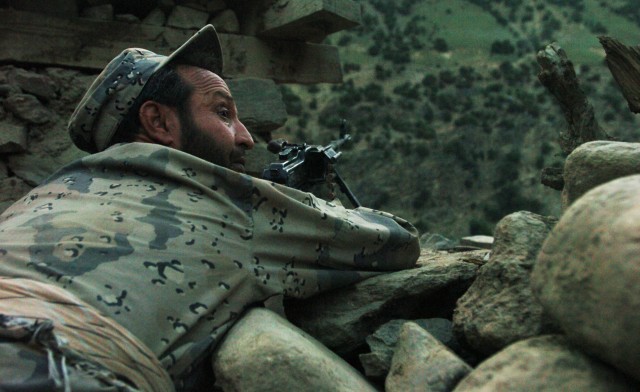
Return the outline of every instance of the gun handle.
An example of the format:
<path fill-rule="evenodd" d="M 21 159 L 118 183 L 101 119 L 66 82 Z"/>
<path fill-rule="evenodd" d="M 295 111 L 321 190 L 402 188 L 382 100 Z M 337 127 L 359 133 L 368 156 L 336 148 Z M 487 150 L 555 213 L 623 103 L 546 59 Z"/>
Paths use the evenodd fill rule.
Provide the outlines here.
<path fill-rule="evenodd" d="M 353 206 L 355 208 L 362 206 L 355 196 L 351 191 L 345 182 L 342 178 L 337 171 L 338 170 L 333 169 L 333 173 L 336 181 L 339 186 L 341 191 L 346 195 Z"/>

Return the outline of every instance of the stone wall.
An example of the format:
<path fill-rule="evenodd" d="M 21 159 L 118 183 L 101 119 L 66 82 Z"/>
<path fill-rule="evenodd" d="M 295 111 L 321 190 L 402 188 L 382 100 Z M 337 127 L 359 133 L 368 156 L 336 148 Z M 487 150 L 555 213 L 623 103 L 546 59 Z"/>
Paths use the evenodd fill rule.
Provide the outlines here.
<path fill-rule="evenodd" d="M 287 115 L 277 83 L 298 80 L 305 83 L 332 80 L 342 72 L 334 58 L 336 51 L 327 50 L 327 46 L 308 43 L 355 23 L 342 16 L 325 10 L 323 1 L 308 1 L 307 7 L 299 8 L 300 2 L 273 7 L 277 1 L 171 0 L 122 1 L 118 0 L 6 0 L 0 2 L 0 39 L 0 185 L 0 212 L 61 166 L 84 155 L 70 141 L 66 127 L 70 115 L 92 81 L 106 63 L 126 47 L 144 47 L 166 55 L 180 44 L 193 32 L 209 22 L 220 32 L 225 58 L 225 78 L 229 68 L 232 75 L 227 81 L 236 100 L 241 120 L 245 123 L 258 143 L 251 156 L 250 174 L 257 174 L 274 157 L 266 151 L 265 145 L 271 138 L 271 132 L 286 123 Z M 302 62 L 326 69 L 325 74 L 291 66 L 296 50 L 304 50 L 319 60 Z M 324 30 L 302 28 L 299 21 L 304 19 L 311 27 L 315 18 L 324 18 Z M 339 9 L 353 13 L 355 3 L 351 0 L 341 0 Z M 278 40 L 297 31 L 307 32 L 296 37 L 296 42 Z M 278 64 L 278 69 L 266 69 L 261 63 Z M 95 33 L 96 37 L 86 38 L 87 32 Z"/>

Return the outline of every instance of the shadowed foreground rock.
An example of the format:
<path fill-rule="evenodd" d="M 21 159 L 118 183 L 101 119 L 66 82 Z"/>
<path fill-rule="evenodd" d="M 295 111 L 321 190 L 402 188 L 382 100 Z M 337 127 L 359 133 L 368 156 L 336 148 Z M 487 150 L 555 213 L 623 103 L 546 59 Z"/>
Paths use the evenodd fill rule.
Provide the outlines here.
<path fill-rule="evenodd" d="M 640 232 L 640 174 L 614 180 L 589 191 L 568 209 L 545 242 L 532 275 L 532 287 L 547 311 L 556 319 L 569 338 L 578 346 L 636 378 L 640 381 L 640 299 L 640 242 L 637 237 Z"/>
<path fill-rule="evenodd" d="M 248 312 L 228 333 L 214 356 L 213 366 L 216 378 L 216 384 L 226 392 L 235 391 L 324 391 L 330 392 L 375 391 L 365 378 L 339 357 L 308 335 L 301 331 L 273 312 L 262 308 L 255 308 Z"/>
<path fill-rule="evenodd" d="M 385 377 L 389 371 L 397 342 L 403 325 L 410 320 L 396 319 L 384 324 L 372 334 L 367 336 L 366 340 L 371 352 L 358 355 L 362 366 L 367 377 L 376 378 Z M 459 355 L 469 354 L 464 352 L 455 338 L 453 334 L 451 321 L 443 318 L 433 318 L 431 319 L 422 319 L 412 320 L 412 322 L 418 325 L 450 349 Z"/>
<path fill-rule="evenodd" d="M 425 261 L 426 254 L 421 255 L 418 268 L 385 274 L 370 278 L 355 285 L 325 293 L 305 300 L 288 301 L 285 307 L 289 319 L 301 328 L 341 355 L 350 354 L 365 344 L 365 338 L 381 325 L 390 320 L 400 318 L 411 319 L 441 317 L 450 318 L 456 301 L 469 286 L 475 277 L 478 266 L 472 262 L 462 261 L 466 258 L 480 259 L 487 251 L 476 251 L 463 254 L 443 254 L 435 261 Z"/>
<path fill-rule="evenodd" d="M 490 355 L 516 341 L 541 334 L 551 329 L 547 320 L 544 316 L 541 304 L 533 297 L 530 286 L 530 275 L 540 247 L 555 223 L 555 218 L 545 217 L 530 212 L 522 211 L 508 215 L 497 224 L 494 235 L 495 241 L 492 254 L 489 261 L 480 268 L 477 278 L 469 289 L 459 300 L 453 316 L 454 332 L 458 339 L 484 355 Z"/>
<path fill-rule="evenodd" d="M 546 335 L 518 342 L 504 349 L 485 361 L 459 383 L 453 392 L 494 392 L 498 391 L 521 392 L 553 391 L 574 392 L 625 392 L 638 391 L 639 385 L 603 362 L 592 358 L 573 346 L 561 335 Z"/>
<path fill-rule="evenodd" d="M 390 392 L 411 392 L 415 391 L 448 392 L 465 376 L 473 369 L 458 357 L 438 340 L 417 324 L 409 321 L 403 325 L 391 364 L 391 368 L 385 383 L 385 391 Z"/>

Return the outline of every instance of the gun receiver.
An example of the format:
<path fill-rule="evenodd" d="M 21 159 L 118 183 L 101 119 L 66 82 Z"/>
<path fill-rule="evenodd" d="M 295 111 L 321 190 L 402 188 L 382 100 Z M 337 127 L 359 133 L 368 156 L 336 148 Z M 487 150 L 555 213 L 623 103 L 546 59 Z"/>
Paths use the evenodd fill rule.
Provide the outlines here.
<path fill-rule="evenodd" d="M 268 145 L 269 151 L 277 153 L 279 162 L 271 163 L 263 172 L 262 178 L 271 181 L 304 191 L 309 191 L 311 186 L 321 183 L 335 181 L 354 207 L 359 207 L 360 203 L 336 170 L 334 165 L 342 153 L 337 150 L 352 137 L 347 133 L 343 122 L 340 138 L 331 142 L 325 146 L 302 144 L 293 144 L 281 139 L 272 141 Z"/>

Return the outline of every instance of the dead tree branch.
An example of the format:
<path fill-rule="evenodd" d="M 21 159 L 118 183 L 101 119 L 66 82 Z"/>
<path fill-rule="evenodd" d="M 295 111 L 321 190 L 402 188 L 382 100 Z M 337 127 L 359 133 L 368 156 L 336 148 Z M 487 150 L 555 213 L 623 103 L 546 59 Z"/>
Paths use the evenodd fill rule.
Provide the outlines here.
<path fill-rule="evenodd" d="M 617 40 L 606 36 L 600 36 L 599 40 L 605 51 L 606 55 L 606 63 L 615 80 L 621 89 L 632 113 L 640 113 L 640 48 L 636 46 L 634 47 L 624 45 Z"/>
<path fill-rule="evenodd" d="M 558 101 L 569 127 L 564 131 L 559 132 L 559 144 L 564 154 L 568 155 L 578 146 L 588 141 L 609 139 L 608 135 L 599 125 L 595 117 L 593 108 L 581 87 L 577 77 L 572 63 L 568 58 L 564 50 L 557 43 L 553 43 L 537 53 L 537 61 L 541 68 L 538 77 L 540 81 Z M 562 171 L 557 169 L 547 168 L 542 171 L 541 183 L 554 189 L 561 190 L 563 186 Z"/>

